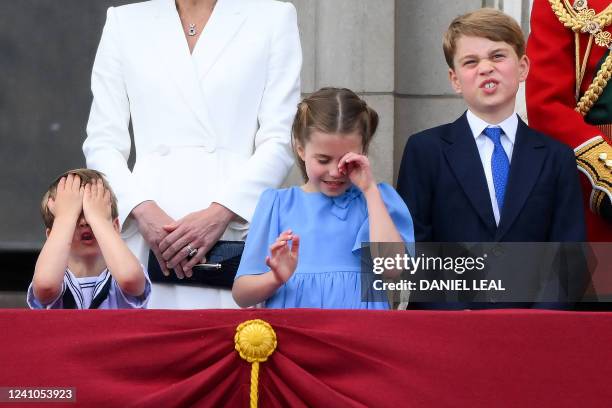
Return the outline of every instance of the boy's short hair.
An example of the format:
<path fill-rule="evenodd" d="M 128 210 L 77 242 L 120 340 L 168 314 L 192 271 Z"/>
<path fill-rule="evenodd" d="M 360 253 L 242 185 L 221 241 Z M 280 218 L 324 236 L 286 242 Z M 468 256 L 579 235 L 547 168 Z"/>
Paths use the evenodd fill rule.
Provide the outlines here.
<path fill-rule="evenodd" d="M 47 228 L 52 228 L 55 217 L 48 208 L 48 202 L 49 198 L 55 199 L 57 187 L 61 179 L 71 174 L 79 176 L 82 186 L 89 184 L 98 179 L 101 179 L 105 188 L 110 192 L 111 198 L 111 215 L 113 220 L 118 217 L 118 209 L 116 196 L 105 178 L 103 173 L 92 169 L 79 168 L 67 171 L 56 178 L 43 196 L 41 203 L 41 213 L 44 223 Z"/>
<path fill-rule="evenodd" d="M 504 42 L 512 46 L 519 58 L 525 55 L 525 40 L 524 35 L 519 25 L 513 18 L 502 12 L 496 9 L 490 8 L 484 8 L 456 17 L 449 26 L 444 36 L 443 43 L 443 48 L 446 61 L 450 69 L 454 68 L 454 58 L 458 39 L 462 36 L 468 36 L 485 38 L 495 42 Z"/>

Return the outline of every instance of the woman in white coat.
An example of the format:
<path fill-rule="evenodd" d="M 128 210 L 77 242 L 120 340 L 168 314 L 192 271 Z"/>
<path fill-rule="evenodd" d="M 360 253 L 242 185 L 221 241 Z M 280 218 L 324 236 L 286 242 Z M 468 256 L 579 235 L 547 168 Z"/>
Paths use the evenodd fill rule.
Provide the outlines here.
<path fill-rule="evenodd" d="M 118 198 L 122 233 L 130 247 L 145 265 L 150 247 L 167 273 L 173 270 L 179 278 L 191 275 L 193 267 L 219 239 L 243 240 L 259 196 L 264 189 L 280 185 L 291 167 L 290 128 L 300 95 L 299 80 L 302 59 L 295 9 L 290 3 L 270 0 L 153 0 L 109 9 L 92 72 L 93 101 L 83 148 L 88 166 L 106 174 Z M 230 291 L 181 285 L 155 284 L 150 306 L 156 308 L 186 308 L 235 307 Z M 127 165 L 130 149 L 129 120 L 133 127 L 136 161 L 132 172 Z"/>

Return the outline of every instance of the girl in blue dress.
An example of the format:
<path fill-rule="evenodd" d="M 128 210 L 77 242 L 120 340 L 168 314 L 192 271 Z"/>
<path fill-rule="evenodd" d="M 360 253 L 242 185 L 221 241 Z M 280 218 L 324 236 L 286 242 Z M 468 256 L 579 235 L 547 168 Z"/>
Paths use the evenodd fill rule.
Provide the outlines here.
<path fill-rule="evenodd" d="M 362 243 L 377 242 L 413 242 L 413 223 L 407 207 L 393 188 L 385 183 L 376 184 L 366 154 L 378 124 L 378 114 L 353 92 L 347 89 L 323 88 L 303 100 L 298 106 L 292 129 L 292 143 L 297 162 L 305 181 L 305 185 L 282 189 L 269 189 L 262 194 L 253 217 L 242 258 L 233 287 L 234 300 L 243 308 L 263 302 L 270 308 L 290 308 L 294 307 L 360 309 L 389 309 L 386 292 L 373 290 L 372 281 L 382 278 L 366 266 L 362 272 Z"/>

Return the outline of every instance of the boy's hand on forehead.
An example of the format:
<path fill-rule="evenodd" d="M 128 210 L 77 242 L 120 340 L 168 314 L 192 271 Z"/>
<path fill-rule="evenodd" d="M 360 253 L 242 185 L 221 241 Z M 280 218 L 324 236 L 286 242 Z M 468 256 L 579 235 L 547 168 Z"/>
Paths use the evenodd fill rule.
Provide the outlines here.
<path fill-rule="evenodd" d="M 56 219 L 65 217 L 68 219 L 76 221 L 81 214 L 84 189 L 81 185 L 80 177 L 78 175 L 70 174 L 69 175 L 61 178 L 56 188 L 55 198 L 50 197 L 47 204 L 50 211 Z"/>
<path fill-rule="evenodd" d="M 368 157 L 367 156 L 358 154 L 353 152 L 349 152 L 342 157 L 339 162 L 338 165 L 339 172 L 344 175 L 347 175 L 352 183 L 363 192 L 372 187 L 372 186 L 376 187 L 376 183 L 372 173 Z"/>
<path fill-rule="evenodd" d="M 111 220 L 111 198 L 110 191 L 105 188 L 101 179 L 97 179 L 86 185 L 84 190 L 83 203 L 83 211 L 86 221 L 90 224 L 96 221 Z"/>

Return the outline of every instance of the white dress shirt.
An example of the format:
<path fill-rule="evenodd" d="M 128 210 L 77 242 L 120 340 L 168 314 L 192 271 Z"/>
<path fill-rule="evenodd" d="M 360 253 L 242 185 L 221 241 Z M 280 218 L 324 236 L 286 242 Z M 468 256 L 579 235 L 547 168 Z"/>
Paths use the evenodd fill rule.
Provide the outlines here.
<path fill-rule="evenodd" d="M 494 142 L 482 132 L 488 127 L 498 127 L 502 129 L 501 143 L 508 157 L 510 164 L 512 160 L 512 156 L 518 125 L 518 117 L 515 113 L 499 123 L 495 124 L 491 124 L 484 121 L 468 110 L 466 116 L 469 125 L 476 142 L 481 162 L 483 166 L 493 210 L 494 217 L 497 225 L 499 225 L 500 217 L 500 213 L 494 186 L 491 165 L 491 160 L 494 148 Z"/>

